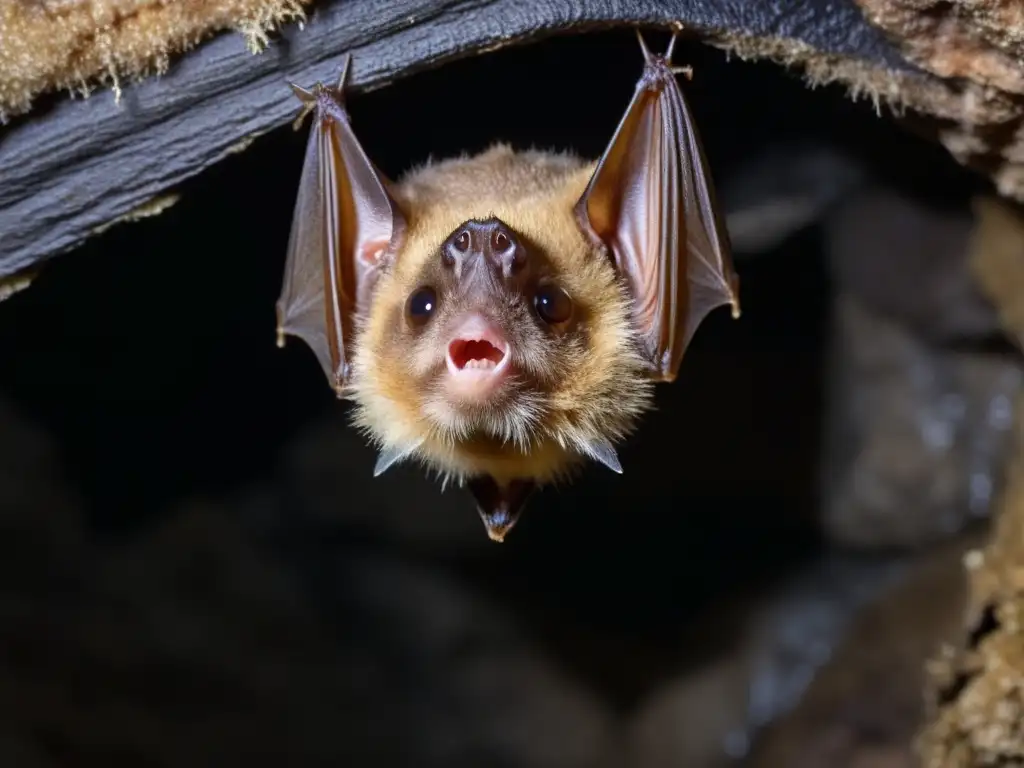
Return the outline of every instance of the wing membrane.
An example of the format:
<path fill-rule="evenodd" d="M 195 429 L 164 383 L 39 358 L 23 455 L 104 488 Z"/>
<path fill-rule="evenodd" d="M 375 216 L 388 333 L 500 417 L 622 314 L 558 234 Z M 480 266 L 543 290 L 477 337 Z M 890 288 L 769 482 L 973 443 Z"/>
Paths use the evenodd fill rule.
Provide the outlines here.
<path fill-rule="evenodd" d="M 331 89 L 318 83 L 311 92 L 293 85 L 306 111 L 316 113 L 307 146 L 292 224 L 281 296 L 277 302 L 278 342 L 282 346 L 286 334 L 300 338 L 312 349 L 335 391 L 340 395 L 349 379 L 355 316 L 369 301 L 375 280 L 395 250 L 397 237 L 404 230 L 404 219 L 387 186 L 387 182 L 370 161 L 351 128 L 344 104 L 344 89 L 349 67 L 348 60 L 337 87 Z"/>
<path fill-rule="evenodd" d="M 626 278 L 634 303 L 634 319 L 647 348 L 653 379 L 672 382 L 697 327 L 711 311 L 724 304 L 732 304 L 734 317 L 739 314 L 738 283 L 731 264 L 727 235 L 718 212 L 708 167 L 690 111 L 667 58 L 651 56 L 645 46 L 645 68 L 632 99 L 576 210 L 582 227 L 609 248 L 617 270 Z"/>

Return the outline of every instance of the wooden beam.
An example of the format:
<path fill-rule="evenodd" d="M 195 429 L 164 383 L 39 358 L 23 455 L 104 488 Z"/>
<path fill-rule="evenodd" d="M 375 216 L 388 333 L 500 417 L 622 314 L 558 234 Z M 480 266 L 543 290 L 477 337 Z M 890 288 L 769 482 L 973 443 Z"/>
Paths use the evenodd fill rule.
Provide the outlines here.
<path fill-rule="evenodd" d="M 681 20 L 692 34 L 717 42 L 741 39 L 771 39 L 794 42 L 806 49 L 888 70 L 910 68 L 877 30 L 866 23 L 851 0 L 360 0 L 334 0 L 316 6 L 304 28 L 291 24 L 259 55 L 250 54 L 241 35 L 222 34 L 175 61 L 167 74 L 126 88 L 119 104 L 110 91 L 98 91 L 87 99 L 60 98 L 48 109 L 39 108 L 2 129 L 0 136 L 0 278 L 25 270 L 53 255 L 72 248 L 109 223 L 131 215 L 178 184 L 239 149 L 247 139 L 288 123 L 297 111 L 286 78 L 305 84 L 336 78 L 344 53 L 354 54 L 352 85 L 356 90 L 378 87 L 411 73 L 487 49 L 530 41 L 555 32 L 579 32 L 611 25 L 667 26 Z"/>

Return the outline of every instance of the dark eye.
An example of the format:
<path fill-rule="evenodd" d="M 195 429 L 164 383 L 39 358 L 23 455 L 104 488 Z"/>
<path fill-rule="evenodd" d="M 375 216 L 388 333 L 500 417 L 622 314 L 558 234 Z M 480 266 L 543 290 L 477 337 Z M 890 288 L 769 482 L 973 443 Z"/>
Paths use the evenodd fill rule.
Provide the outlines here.
<path fill-rule="evenodd" d="M 430 286 L 424 286 L 413 291 L 407 302 L 406 312 L 409 319 L 414 325 L 422 325 L 428 321 L 436 309 L 437 303 L 436 293 Z"/>
<path fill-rule="evenodd" d="M 534 297 L 534 306 L 541 319 L 550 324 L 561 324 L 568 320 L 572 312 L 573 306 L 572 301 L 564 290 L 554 285 L 546 285 L 540 287 Z"/>

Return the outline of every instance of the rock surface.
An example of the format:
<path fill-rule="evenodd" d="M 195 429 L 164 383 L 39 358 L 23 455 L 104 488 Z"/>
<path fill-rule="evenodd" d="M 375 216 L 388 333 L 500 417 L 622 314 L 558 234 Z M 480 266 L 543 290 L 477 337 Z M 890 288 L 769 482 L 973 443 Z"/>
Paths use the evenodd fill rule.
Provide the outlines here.
<path fill-rule="evenodd" d="M 859 615 L 828 665 L 822 668 L 795 709 L 770 727 L 758 745 L 750 765 L 761 768 L 912 768 L 917 765 L 913 740 L 925 714 L 921 695 L 927 658 L 962 629 L 966 587 L 962 565 L 964 553 L 981 539 L 974 534 L 921 556 L 903 580 Z"/>
<path fill-rule="evenodd" d="M 1024 381 L 1024 368 L 1014 356 L 942 349 L 921 339 L 905 326 L 867 307 L 851 294 L 840 294 L 836 299 L 822 488 L 822 520 L 827 535 L 836 542 L 861 548 L 920 547 L 956 533 L 975 520 L 987 516 L 1001 484 L 1016 403 L 1015 396 Z"/>
<path fill-rule="evenodd" d="M 924 768 L 972 768 L 1021 765 L 1024 760 L 1024 628 L 1021 618 L 1024 614 L 1024 429 L 1019 418 L 1014 425 L 1014 457 L 1009 468 L 1007 486 L 1001 495 L 995 529 L 989 542 L 966 557 L 968 581 L 967 628 L 932 660 L 927 688 L 928 722 L 919 741 Z M 1024 249 L 1024 216 L 1014 207 L 991 200 L 980 200 L 977 206 L 980 222 L 976 237 L 973 263 L 981 285 L 998 307 L 1007 332 L 1018 340 L 1024 337 L 1024 269 L 1019 255 Z"/>
<path fill-rule="evenodd" d="M 866 607 L 905 580 L 908 564 L 900 558 L 856 558 L 834 552 L 803 568 L 797 575 L 752 602 L 719 612 L 719 623 L 732 627 L 729 640 L 708 661 L 669 681 L 649 696 L 632 718 L 629 727 L 632 763 L 636 768 L 673 768 L 677 766 L 723 767 L 744 763 L 769 726 L 798 705 L 823 668 L 827 670 L 851 625 Z"/>

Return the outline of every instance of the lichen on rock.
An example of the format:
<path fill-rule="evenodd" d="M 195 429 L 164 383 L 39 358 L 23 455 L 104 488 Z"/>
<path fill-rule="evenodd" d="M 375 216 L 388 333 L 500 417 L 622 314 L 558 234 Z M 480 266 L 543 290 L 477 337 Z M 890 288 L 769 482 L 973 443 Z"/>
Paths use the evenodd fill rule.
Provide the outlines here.
<path fill-rule="evenodd" d="M 85 94 L 98 84 L 107 85 L 119 95 L 122 82 L 165 72 L 171 58 L 190 49 L 217 32 L 233 28 L 243 34 L 251 50 L 258 51 L 266 44 L 268 31 L 285 22 L 304 19 L 304 8 L 311 0 L 0 0 L 0 123 L 8 117 L 28 111 L 36 97 L 46 92 L 62 89 Z"/>
<path fill-rule="evenodd" d="M 959 161 L 982 171 L 992 178 L 1001 194 L 1024 201 L 1024 6 L 1014 0 L 854 0 L 871 23 L 883 29 L 909 61 L 944 80 L 945 95 L 908 92 L 908 106 L 939 119 L 940 125 L 933 126 L 938 138 Z"/>

